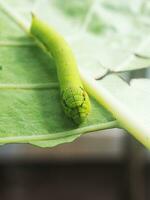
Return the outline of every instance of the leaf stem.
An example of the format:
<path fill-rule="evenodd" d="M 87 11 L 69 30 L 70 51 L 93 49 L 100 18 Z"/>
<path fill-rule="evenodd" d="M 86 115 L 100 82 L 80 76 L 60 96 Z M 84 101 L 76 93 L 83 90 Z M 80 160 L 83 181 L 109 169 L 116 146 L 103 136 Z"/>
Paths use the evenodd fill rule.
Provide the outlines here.
<path fill-rule="evenodd" d="M 145 147 L 149 148 L 150 150 L 150 142 L 149 131 L 144 124 L 142 124 L 139 118 L 136 118 L 134 112 L 130 111 L 130 109 L 128 109 L 127 105 L 123 104 L 120 100 L 115 97 L 111 91 L 107 90 L 106 86 L 99 82 L 99 83 L 91 78 L 89 74 L 82 70 L 81 77 L 84 84 L 85 89 L 87 90 L 90 95 L 94 97 L 97 101 L 99 103 L 111 113 L 113 114 L 113 115 L 118 121 L 119 126 L 123 128 L 129 132 L 130 133 L 139 141 L 145 145 Z M 113 81 L 115 80 L 116 82 L 116 79 L 115 75 L 111 75 L 114 79 L 110 79 Z M 117 80 L 119 80 L 119 77 L 117 77 Z"/>
<path fill-rule="evenodd" d="M 54 140 L 67 137 L 78 135 L 82 135 L 90 132 L 94 132 L 96 131 L 108 129 L 117 128 L 118 126 L 117 120 L 114 120 L 114 121 L 103 123 L 97 125 L 93 125 L 79 128 L 71 130 L 72 131 L 68 131 L 57 133 L 47 134 L 43 135 L 25 136 L 16 136 L 0 138 L 0 144 L 7 143 L 16 143 L 20 142 L 23 143 L 27 143 L 35 141 L 53 140 Z"/>
<path fill-rule="evenodd" d="M 29 29 L 29 23 L 21 16 L 12 9 L 8 4 L 3 1 L 0 1 L 0 9 L 12 20 L 22 28 L 20 29 L 23 29 L 28 35 L 29 31 L 28 31 Z"/>
<path fill-rule="evenodd" d="M 14 90 L 19 89 L 31 90 L 34 89 L 49 89 L 53 88 L 54 89 L 59 87 L 59 84 L 56 82 L 52 82 L 50 83 L 39 83 L 23 84 L 18 84 L 4 83 L 0 83 L 0 90 L 3 89 L 16 89 Z"/>
<path fill-rule="evenodd" d="M 25 18 L 24 18 L 13 10 L 7 3 L 4 3 L 4 1 L 0 1 L 0 9 L 12 20 L 17 24 L 18 24 L 18 25 L 29 37 L 33 39 L 33 40 L 37 45 L 38 46 L 46 53 L 49 54 L 46 50 L 43 44 L 40 43 L 36 38 L 31 35 L 29 31 L 30 23 L 25 20 Z"/>
<path fill-rule="evenodd" d="M 23 42 L 25 43 L 21 42 L 18 42 L 14 41 L 14 42 L 7 40 L 9 41 L 0 41 L 0 47 L 8 47 L 6 46 L 13 47 L 17 47 L 15 46 L 20 47 L 25 47 L 34 46 L 38 46 L 34 43 L 29 42 L 31 43 Z"/>

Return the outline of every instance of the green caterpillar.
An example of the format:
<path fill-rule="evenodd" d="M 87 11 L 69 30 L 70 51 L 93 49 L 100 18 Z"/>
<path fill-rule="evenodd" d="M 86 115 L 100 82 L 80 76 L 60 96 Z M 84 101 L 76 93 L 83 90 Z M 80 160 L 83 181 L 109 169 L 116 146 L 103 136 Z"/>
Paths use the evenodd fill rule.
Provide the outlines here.
<path fill-rule="evenodd" d="M 71 49 L 67 43 L 62 36 L 58 33 L 51 27 L 47 24 L 33 15 L 32 18 L 32 22 L 30 30 L 30 33 L 44 45 L 48 52 L 50 52 L 54 59 L 56 63 L 57 70 L 57 74 L 60 86 L 61 94 L 61 101 L 65 114 L 70 118 L 77 124 L 79 124 L 83 122 L 86 118 L 90 111 L 91 106 L 90 105 L 90 101 L 88 96 L 82 85 L 77 67 L 76 61 L 73 53 Z"/>

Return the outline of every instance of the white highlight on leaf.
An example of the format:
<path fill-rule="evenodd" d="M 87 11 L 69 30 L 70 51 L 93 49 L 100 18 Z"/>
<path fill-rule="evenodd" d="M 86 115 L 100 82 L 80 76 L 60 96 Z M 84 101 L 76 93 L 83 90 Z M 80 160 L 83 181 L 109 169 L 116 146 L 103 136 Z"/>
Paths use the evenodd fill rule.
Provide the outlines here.
<path fill-rule="evenodd" d="M 118 72 L 121 71 L 131 70 L 135 68 L 135 69 L 140 68 L 138 69 L 150 67 L 150 59 L 143 59 L 138 57 L 133 53 L 128 59 L 124 61 L 124 62 L 114 69 L 114 71 Z M 140 55 L 140 54 L 144 56 L 150 57 L 150 47 L 149 49 L 150 43 L 150 37 L 149 37 L 145 39 L 139 46 L 135 53 Z"/>
<path fill-rule="evenodd" d="M 13 18 L 16 23 L 26 32 L 28 32 L 30 26 L 30 22 L 25 19 L 22 15 L 18 15 L 20 14 L 16 12 L 13 8 L 3 1 L 1 0 L 0 3 L 0 9 L 5 13 L 11 18 Z"/>
<path fill-rule="evenodd" d="M 149 105 L 150 99 L 150 95 L 149 95 L 142 90 L 142 92 L 138 89 L 134 87 L 133 86 L 133 85 L 130 86 L 118 77 L 115 75 L 110 75 L 105 78 L 101 81 L 94 81 L 86 71 L 81 71 L 82 82 L 83 81 L 84 82 L 84 86 L 88 92 L 90 94 L 101 104 L 112 113 L 115 118 L 120 122 L 121 126 L 122 126 L 127 130 L 136 138 L 148 148 L 150 148 L 150 131 L 149 127 L 150 121 L 150 109 Z M 144 82 L 144 89 L 145 87 L 146 86 Z"/>

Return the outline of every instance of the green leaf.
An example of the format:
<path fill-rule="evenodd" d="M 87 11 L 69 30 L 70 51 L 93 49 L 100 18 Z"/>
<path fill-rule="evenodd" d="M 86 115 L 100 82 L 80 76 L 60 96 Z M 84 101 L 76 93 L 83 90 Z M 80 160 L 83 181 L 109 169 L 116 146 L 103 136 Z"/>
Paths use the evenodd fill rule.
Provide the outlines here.
<path fill-rule="evenodd" d="M 144 100 L 147 96 L 147 92 L 139 92 L 137 95 L 137 89 L 128 85 L 116 75 L 110 75 L 100 81 L 95 81 L 95 78 L 102 77 L 107 73 L 108 69 L 115 73 L 126 71 L 140 69 L 149 67 L 150 63 L 149 53 L 149 37 L 150 30 L 147 25 L 149 21 L 148 8 L 141 3 L 134 7 L 130 1 L 126 1 L 122 5 L 122 1 L 112 2 L 108 1 L 74 0 L 29 1 L 7 0 L 8 4 L 0 2 L 0 24 L 2 32 L 0 36 L 0 64 L 3 68 L 0 72 L 1 106 L 0 125 L 0 143 L 25 142 L 31 143 L 43 147 L 51 147 L 63 143 L 72 141 L 81 135 L 85 133 L 103 129 L 118 127 L 117 119 L 122 127 L 126 129 L 145 145 L 149 148 L 149 143 L 147 133 L 149 127 L 144 122 L 148 119 L 147 110 L 148 104 Z M 92 106 L 92 111 L 87 121 L 79 127 L 75 127 L 73 123 L 66 118 L 61 108 L 54 60 L 41 50 L 27 34 L 30 22 L 30 12 L 32 11 L 49 23 L 53 25 L 66 39 L 69 43 L 74 51 L 77 58 L 82 78 L 86 88 L 97 101 L 97 103 L 91 96 Z M 134 114 L 133 104 L 141 108 Z M 137 98 L 142 99 L 142 101 L 136 101 Z M 140 81 L 137 87 L 143 84 Z M 144 121 L 141 120 L 145 114 Z M 144 80 L 144 89 L 146 84 Z"/>
<path fill-rule="evenodd" d="M 103 129 L 116 127 L 117 123 L 109 112 L 107 111 L 94 100 L 91 97 L 92 105 L 92 111 L 86 122 L 79 127 L 76 127 L 72 121 L 65 117 L 62 108 L 60 104 L 59 89 L 57 81 L 57 77 L 55 63 L 53 59 L 42 51 L 24 31 L 20 29 L 18 25 L 12 19 L 8 17 L 8 13 L 0 13 L 1 22 L 0 26 L 4 28 L 0 40 L 0 64 L 3 68 L 0 72 L 0 102 L 1 106 L 0 123 L 0 143 L 15 143 L 13 142 L 29 143 L 43 147 L 51 147 L 63 143 L 72 141 L 84 133 Z"/>

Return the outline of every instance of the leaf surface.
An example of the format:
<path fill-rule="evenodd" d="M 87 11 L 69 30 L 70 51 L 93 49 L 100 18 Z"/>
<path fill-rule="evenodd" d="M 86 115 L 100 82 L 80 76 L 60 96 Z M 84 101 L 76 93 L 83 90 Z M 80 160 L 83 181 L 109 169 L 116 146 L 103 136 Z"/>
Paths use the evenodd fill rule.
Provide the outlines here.
<path fill-rule="evenodd" d="M 0 26 L 2 31 L 0 37 L 0 65 L 2 69 L 0 72 L 0 100 L 1 104 L 0 125 L 0 143 L 23 142 L 28 142 L 43 147 L 51 147 L 63 143 L 72 141 L 84 133 L 104 129 L 118 127 L 116 119 L 120 122 L 122 127 L 126 129 L 149 148 L 149 141 L 147 141 L 148 121 L 147 107 L 149 107 L 148 102 L 144 100 L 147 96 L 148 86 L 146 86 L 148 80 L 143 79 L 139 81 L 137 80 L 132 81 L 130 86 L 126 83 L 117 75 L 110 75 L 99 81 L 94 80 L 102 77 L 110 70 L 114 73 L 140 69 L 144 68 L 148 68 L 150 64 L 149 37 L 150 30 L 146 24 L 149 23 L 149 11 L 145 5 L 140 4 L 135 8 L 129 0 L 122 4 L 122 0 L 115 2 L 86 0 L 82 1 L 76 0 L 72 1 L 68 0 L 34 1 L 33 0 L 27 1 L 7 0 L 7 3 L 1 1 L 0 8 Z M 92 111 L 86 122 L 77 128 L 70 120 L 65 117 L 60 104 L 58 83 L 55 65 L 55 61 L 38 47 L 34 41 L 24 31 L 25 28 L 23 22 L 29 28 L 31 11 L 35 13 L 57 29 L 66 39 L 72 48 L 78 60 L 79 68 L 82 72 L 84 82 L 89 76 L 91 81 L 87 83 L 87 89 L 91 93 Z M 106 93 L 113 98 L 112 102 L 108 100 Z M 91 90 L 92 82 L 97 88 Z M 132 117 L 133 121 L 133 127 L 130 121 Z M 100 92 L 102 86 L 104 93 Z M 136 127 L 140 132 L 135 131 Z M 97 103 L 92 96 L 97 99 Z M 136 107 L 140 108 L 137 112 Z M 136 101 L 137 97 L 140 100 Z"/>

